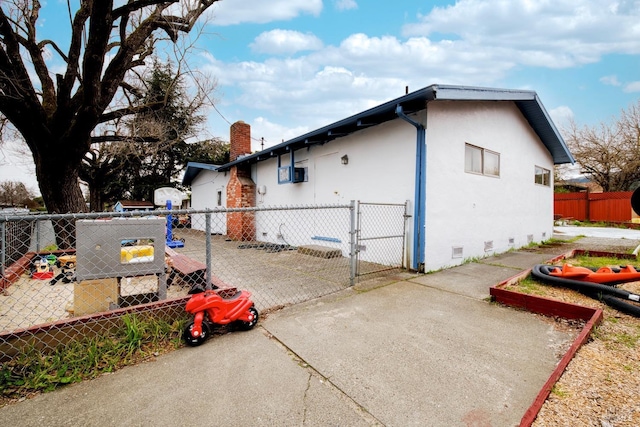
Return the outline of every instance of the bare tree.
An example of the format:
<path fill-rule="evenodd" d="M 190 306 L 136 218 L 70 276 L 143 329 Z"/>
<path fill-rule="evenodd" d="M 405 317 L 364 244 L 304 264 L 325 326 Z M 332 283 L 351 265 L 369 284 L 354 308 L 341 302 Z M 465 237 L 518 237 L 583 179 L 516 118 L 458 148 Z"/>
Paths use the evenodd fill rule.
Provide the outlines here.
<path fill-rule="evenodd" d="M 80 178 L 89 185 L 90 209 L 94 211 L 103 210 L 105 203 L 112 203 L 119 199 L 132 197 L 137 200 L 152 200 L 154 188 L 174 186 L 173 181 L 185 167 L 191 150 L 188 143 L 202 134 L 201 126 L 206 122 L 201 110 L 212 102 L 209 94 L 215 90 L 215 81 L 199 76 L 178 74 L 177 67 L 170 61 L 166 63 L 154 56 L 152 65 L 141 75 L 130 81 L 131 94 L 128 104 L 134 106 L 162 104 L 163 108 L 155 111 L 143 111 L 118 121 L 119 128 L 103 133 L 104 142 L 93 145 L 91 151 L 86 154 L 80 172 Z M 188 88 L 187 79 L 192 84 Z"/>
<path fill-rule="evenodd" d="M 143 110 L 158 109 L 163 105 L 125 106 L 115 107 L 112 102 L 118 93 L 126 100 L 128 87 L 125 82 L 128 74 L 145 65 L 145 60 L 164 39 L 157 37 L 165 34 L 167 40 L 175 43 L 181 34 L 189 33 L 205 11 L 219 0 L 132 0 L 115 4 L 114 0 L 82 0 L 73 15 L 68 1 L 71 38 L 66 52 L 54 41 L 37 37 L 41 7 L 39 0 L 4 0 L 0 5 L 0 112 L 23 137 L 33 156 L 41 194 L 50 212 L 81 212 L 87 210 L 78 179 L 82 160 L 94 142 L 101 142 L 101 136 L 92 135 L 96 128 Z M 64 73 L 55 74 L 50 71 L 46 59 L 48 52 L 54 52 L 67 64 Z M 60 244 L 62 230 L 57 230 Z M 63 237 L 68 245 L 71 236 Z"/>
<path fill-rule="evenodd" d="M 30 204 L 34 196 L 27 188 L 24 183 L 16 181 L 4 181 L 0 183 L 0 204 L 10 207 L 23 207 Z"/>
<path fill-rule="evenodd" d="M 574 157 L 581 168 L 581 172 L 600 185 L 604 191 L 630 191 L 640 180 L 640 100 L 638 104 L 632 105 L 626 110 L 622 110 L 621 117 L 613 119 L 609 124 L 603 122 L 596 126 L 586 126 L 580 127 L 573 121 L 564 132 L 565 138 Z"/>

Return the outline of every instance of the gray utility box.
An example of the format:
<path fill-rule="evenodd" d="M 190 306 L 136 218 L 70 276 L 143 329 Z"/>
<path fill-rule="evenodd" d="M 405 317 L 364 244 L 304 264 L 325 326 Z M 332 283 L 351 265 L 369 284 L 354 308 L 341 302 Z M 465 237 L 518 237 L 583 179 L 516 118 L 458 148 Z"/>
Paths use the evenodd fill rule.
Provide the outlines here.
<path fill-rule="evenodd" d="M 95 220 L 78 220 L 76 224 L 76 254 L 77 258 L 76 271 L 76 277 L 78 282 L 85 280 L 153 275 L 159 275 L 158 289 L 160 298 L 166 298 L 165 260 L 166 218 L 115 218 Z"/>

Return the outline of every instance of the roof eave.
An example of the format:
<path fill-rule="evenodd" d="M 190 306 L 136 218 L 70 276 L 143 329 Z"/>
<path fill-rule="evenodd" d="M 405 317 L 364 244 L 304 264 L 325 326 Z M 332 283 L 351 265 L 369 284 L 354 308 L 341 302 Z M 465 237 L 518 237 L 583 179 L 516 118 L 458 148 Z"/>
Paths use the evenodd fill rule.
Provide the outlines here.
<path fill-rule="evenodd" d="M 529 123 L 552 155 L 554 164 L 574 163 L 575 162 L 564 141 L 540 101 L 535 91 L 525 90 L 499 89 L 436 84 L 421 89 L 323 127 L 256 153 L 242 157 L 219 167 L 217 171 L 228 171 L 234 166 L 242 164 L 252 164 L 296 150 L 318 144 L 323 144 L 367 127 L 377 125 L 398 118 L 395 112 L 398 105 L 402 105 L 405 114 L 411 114 L 425 108 L 427 102 L 435 100 L 468 101 L 514 101 Z"/>
<path fill-rule="evenodd" d="M 206 170 L 219 171 L 220 166 L 216 165 L 197 162 L 188 162 L 182 181 L 182 185 L 190 185 L 202 170 Z"/>

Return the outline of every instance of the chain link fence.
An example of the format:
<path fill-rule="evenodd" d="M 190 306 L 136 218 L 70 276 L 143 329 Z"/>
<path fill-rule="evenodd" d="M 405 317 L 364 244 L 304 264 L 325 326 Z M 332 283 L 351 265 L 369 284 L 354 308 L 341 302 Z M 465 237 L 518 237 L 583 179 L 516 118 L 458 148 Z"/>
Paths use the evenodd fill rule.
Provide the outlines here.
<path fill-rule="evenodd" d="M 261 311 L 283 307 L 335 292 L 352 285 L 360 277 L 370 277 L 403 267 L 406 205 L 378 205 L 353 202 L 349 205 L 201 210 L 163 210 L 116 213 L 112 212 L 66 215 L 39 215 L 23 213 L 0 213 L 0 361 L 10 359 L 26 346 L 54 348 L 61 343 L 120 325 L 122 316 L 133 312 L 188 318 L 184 306 L 191 293 L 200 289 L 233 287 L 250 291 L 256 307 Z"/>

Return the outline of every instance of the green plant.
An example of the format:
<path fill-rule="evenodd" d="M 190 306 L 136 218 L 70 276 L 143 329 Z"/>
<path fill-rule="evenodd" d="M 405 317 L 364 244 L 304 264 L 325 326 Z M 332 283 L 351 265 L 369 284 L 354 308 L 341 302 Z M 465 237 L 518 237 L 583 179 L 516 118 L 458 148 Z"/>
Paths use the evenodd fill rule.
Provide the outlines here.
<path fill-rule="evenodd" d="M 599 268 L 605 266 L 616 266 L 629 264 L 633 262 L 633 260 L 617 258 L 618 257 L 594 257 L 589 255 L 589 253 L 584 253 L 586 254 L 579 255 L 574 258 L 565 260 L 565 262 L 574 265 L 582 265 L 586 266 Z"/>
<path fill-rule="evenodd" d="M 88 337 L 61 345 L 50 351 L 46 352 L 34 347 L 25 348 L 14 360 L 0 364 L 0 396 L 7 398 L 15 398 L 36 392 L 53 390 L 63 385 L 93 378 L 105 372 L 112 372 L 123 366 L 134 364 L 146 359 L 150 356 L 181 346 L 181 333 L 186 323 L 186 318 L 169 322 L 163 319 L 145 318 L 134 315 L 124 315 L 122 319 L 122 326 L 114 329 L 109 333 Z"/>
<path fill-rule="evenodd" d="M 563 390 L 559 384 L 555 384 L 552 388 L 551 393 L 556 396 L 560 398 L 568 397 L 569 393 Z"/>
<path fill-rule="evenodd" d="M 624 345 L 630 348 L 636 348 L 640 339 L 640 334 L 633 334 L 625 332 L 614 334 L 612 336 L 612 340 L 617 343 Z"/>
<path fill-rule="evenodd" d="M 515 291 L 527 294 L 540 295 L 545 295 L 545 285 L 541 284 L 530 276 L 518 281 L 514 284 L 507 287 L 509 289 L 515 290 Z"/>

